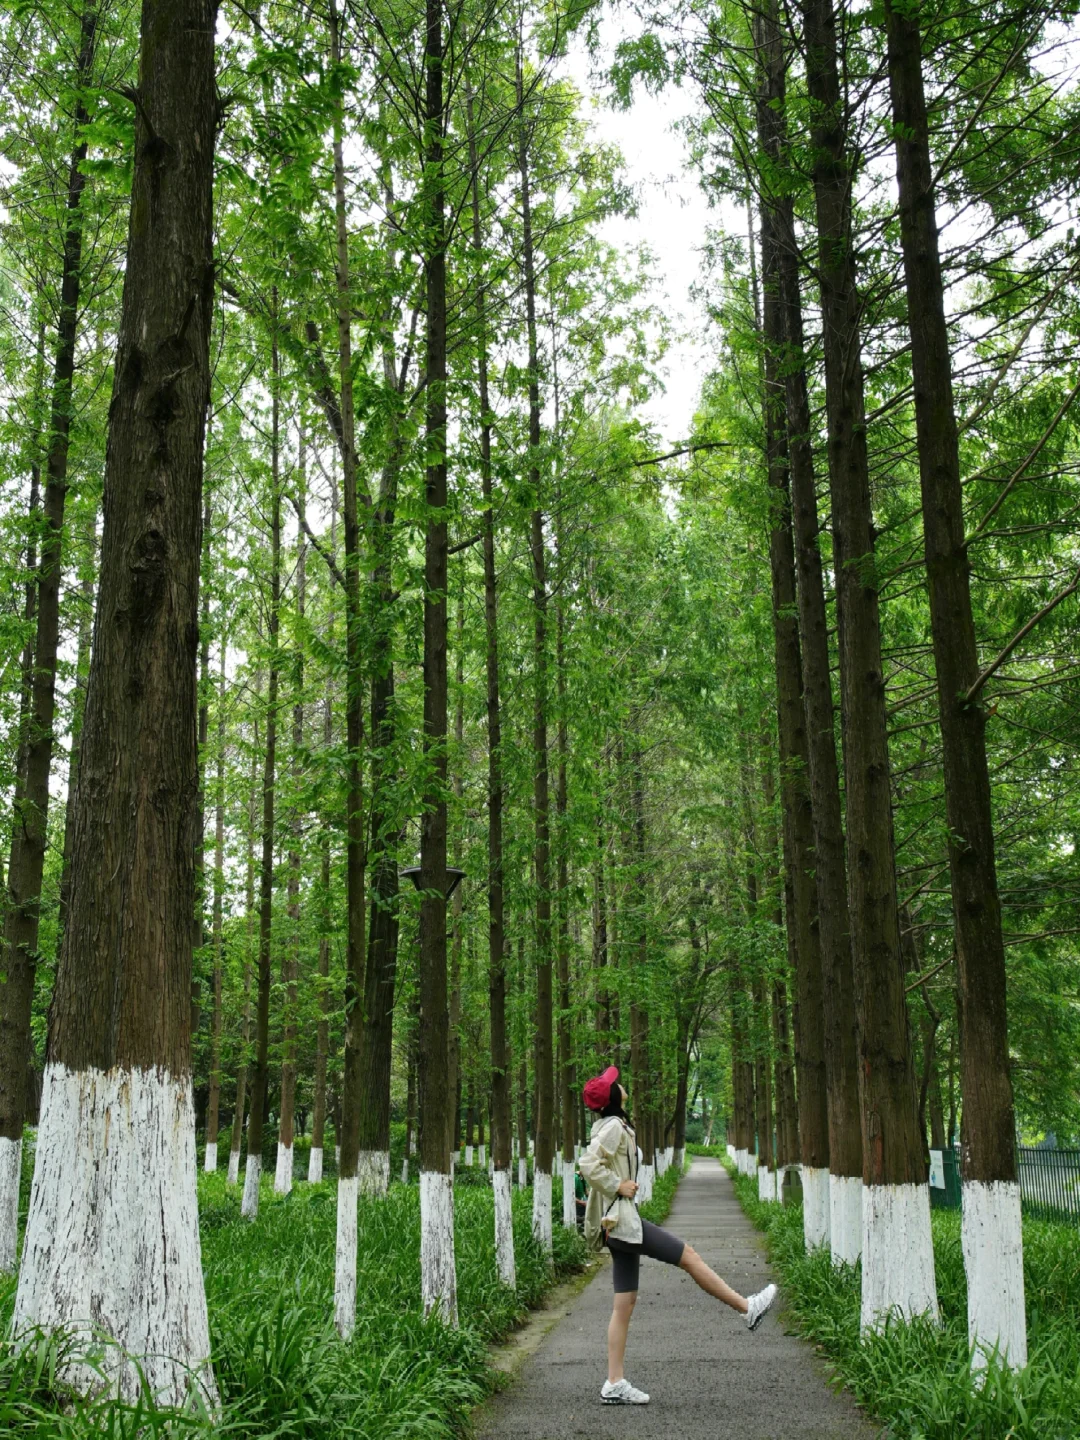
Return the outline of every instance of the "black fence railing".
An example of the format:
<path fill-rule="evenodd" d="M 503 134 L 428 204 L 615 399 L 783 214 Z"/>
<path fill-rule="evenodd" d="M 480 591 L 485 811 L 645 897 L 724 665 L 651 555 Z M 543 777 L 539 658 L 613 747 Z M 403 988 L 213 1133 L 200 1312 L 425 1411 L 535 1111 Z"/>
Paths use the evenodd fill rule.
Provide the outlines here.
<path fill-rule="evenodd" d="M 1080 1226 L 1080 1149 L 1065 1149 L 1018 1146 L 1019 1174 L 1023 1212 L 1035 1218 L 1065 1222 Z M 931 1151 L 931 1205 L 936 1208 L 957 1209 L 961 1208 L 961 1188 L 958 1153 L 954 1150 Z"/>

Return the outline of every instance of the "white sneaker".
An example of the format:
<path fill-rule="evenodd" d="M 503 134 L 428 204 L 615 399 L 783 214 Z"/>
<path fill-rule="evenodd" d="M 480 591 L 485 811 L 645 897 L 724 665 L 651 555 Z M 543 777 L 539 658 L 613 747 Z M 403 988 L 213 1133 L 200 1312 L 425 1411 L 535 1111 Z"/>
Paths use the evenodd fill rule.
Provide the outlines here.
<path fill-rule="evenodd" d="M 773 1304 L 777 1294 L 777 1288 L 775 1284 L 770 1284 L 764 1289 L 748 1298 L 747 1328 L 751 1331 L 756 1329 L 761 1320 Z"/>
<path fill-rule="evenodd" d="M 602 1403 L 614 1405 L 618 1404 L 641 1405 L 649 1403 L 650 1395 L 635 1388 L 624 1378 L 614 1384 L 606 1380 L 601 1392 Z"/>

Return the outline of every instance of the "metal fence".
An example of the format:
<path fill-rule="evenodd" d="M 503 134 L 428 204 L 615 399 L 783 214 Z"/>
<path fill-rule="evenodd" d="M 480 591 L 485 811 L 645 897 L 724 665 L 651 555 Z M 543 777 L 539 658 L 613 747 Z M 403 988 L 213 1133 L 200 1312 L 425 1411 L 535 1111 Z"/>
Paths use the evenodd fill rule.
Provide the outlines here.
<path fill-rule="evenodd" d="M 1018 1146 L 1019 1177 L 1024 1214 L 1037 1218 L 1065 1222 L 1080 1226 L 1080 1150 L 1071 1150 Z M 962 1205 L 958 1154 L 956 1150 L 931 1151 L 931 1204 L 936 1208 L 958 1209 Z"/>

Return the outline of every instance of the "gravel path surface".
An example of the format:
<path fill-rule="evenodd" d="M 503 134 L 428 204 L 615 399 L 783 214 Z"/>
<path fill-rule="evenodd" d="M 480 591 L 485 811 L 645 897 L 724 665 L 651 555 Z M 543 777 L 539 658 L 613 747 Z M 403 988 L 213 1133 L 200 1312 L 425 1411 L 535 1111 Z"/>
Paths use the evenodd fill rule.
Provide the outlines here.
<path fill-rule="evenodd" d="M 880 1433 L 847 1396 L 830 1390 L 824 1364 L 808 1343 L 783 1331 L 782 1298 L 752 1335 L 742 1318 L 700 1291 L 683 1271 L 644 1259 L 639 1296 L 630 1332 L 625 1372 L 633 1384 L 651 1394 L 651 1403 L 643 1407 L 603 1406 L 598 1396 L 606 1374 L 606 1327 L 611 1308 L 611 1286 L 608 1266 L 575 1298 L 506 1391 L 494 1397 L 478 1417 L 477 1440 L 723 1440 L 871 1440 Z M 719 1274 L 744 1295 L 762 1288 L 771 1278 L 760 1240 L 738 1203 L 730 1180 L 718 1161 L 698 1158 L 680 1184 L 666 1226 L 695 1248 Z"/>

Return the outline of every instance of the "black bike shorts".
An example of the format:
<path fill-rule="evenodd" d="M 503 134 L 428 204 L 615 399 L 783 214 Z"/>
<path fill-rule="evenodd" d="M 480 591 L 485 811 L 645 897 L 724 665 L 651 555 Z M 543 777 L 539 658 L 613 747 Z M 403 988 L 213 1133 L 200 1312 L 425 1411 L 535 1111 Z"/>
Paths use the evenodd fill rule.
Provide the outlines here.
<path fill-rule="evenodd" d="M 643 1236 L 641 1245 L 631 1244 L 612 1237 L 605 1239 L 612 1256 L 613 1285 L 615 1294 L 638 1291 L 639 1286 L 640 1259 L 645 1256 L 676 1267 L 680 1264 L 685 1247 L 684 1242 L 670 1232 L 645 1220 L 641 1220 Z"/>

